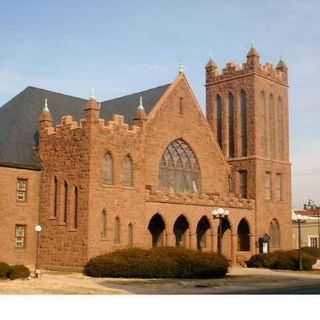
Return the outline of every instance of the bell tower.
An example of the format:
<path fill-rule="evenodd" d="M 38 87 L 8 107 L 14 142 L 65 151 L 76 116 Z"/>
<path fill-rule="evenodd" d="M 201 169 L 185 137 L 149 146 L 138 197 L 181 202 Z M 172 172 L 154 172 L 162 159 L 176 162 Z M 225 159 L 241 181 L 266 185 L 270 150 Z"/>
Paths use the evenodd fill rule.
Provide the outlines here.
<path fill-rule="evenodd" d="M 241 66 L 229 61 L 221 71 L 211 59 L 206 66 L 206 108 L 207 118 L 219 145 L 222 151 L 232 168 L 231 189 L 238 197 L 256 199 L 256 224 L 255 228 L 257 237 L 261 237 L 266 233 L 271 236 L 270 245 L 271 249 L 291 248 L 291 165 L 289 161 L 288 110 L 288 69 L 286 65 L 281 59 L 275 68 L 269 63 L 261 64 L 259 52 L 252 46 L 247 55 L 245 62 Z M 275 223 L 280 227 L 276 236 L 274 229 Z"/>

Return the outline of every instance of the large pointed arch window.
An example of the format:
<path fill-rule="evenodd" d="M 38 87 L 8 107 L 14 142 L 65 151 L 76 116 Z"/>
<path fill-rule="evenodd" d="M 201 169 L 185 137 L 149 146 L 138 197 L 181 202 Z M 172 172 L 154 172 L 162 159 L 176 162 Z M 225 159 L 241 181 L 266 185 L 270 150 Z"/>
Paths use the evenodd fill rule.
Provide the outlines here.
<path fill-rule="evenodd" d="M 160 185 L 165 187 L 172 191 L 179 193 L 196 193 L 200 192 L 201 186 L 201 175 L 198 161 L 194 153 L 185 141 L 181 139 L 177 139 L 168 145 L 161 159 L 160 166 Z"/>

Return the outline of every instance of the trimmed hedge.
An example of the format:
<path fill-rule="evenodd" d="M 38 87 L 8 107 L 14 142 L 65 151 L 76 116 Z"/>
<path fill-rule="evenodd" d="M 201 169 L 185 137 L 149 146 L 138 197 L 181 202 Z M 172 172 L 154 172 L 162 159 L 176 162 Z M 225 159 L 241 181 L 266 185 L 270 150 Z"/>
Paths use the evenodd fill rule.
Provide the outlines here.
<path fill-rule="evenodd" d="M 30 271 L 26 266 L 22 265 L 15 265 L 10 267 L 10 270 L 8 275 L 9 279 L 13 280 L 16 279 L 24 279 L 29 277 L 30 275 Z"/>
<path fill-rule="evenodd" d="M 0 279 L 7 278 L 10 270 L 10 266 L 6 263 L 2 262 L 0 262 Z"/>
<path fill-rule="evenodd" d="M 303 247 L 302 250 L 303 252 L 312 256 L 316 258 L 320 258 L 320 248 L 319 248 Z"/>
<path fill-rule="evenodd" d="M 261 254 L 253 255 L 246 263 L 249 268 L 267 268 L 271 269 L 294 270 L 299 270 L 299 254 L 298 250 L 289 250 L 287 251 L 281 250 L 275 251 L 268 254 Z M 302 264 L 303 270 L 311 270 L 314 263 L 315 264 L 317 259 L 313 256 L 303 251 L 302 254 Z"/>
<path fill-rule="evenodd" d="M 224 277 L 228 270 L 228 262 L 226 258 L 220 255 L 213 253 L 204 253 L 188 249 L 163 247 L 164 248 L 156 248 L 149 250 L 134 248 L 120 250 L 107 254 L 92 258 L 86 265 L 84 269 L 84 273 L 89 276 L 96 277 L 114 277 L 137 278 L 220 278 Z"/>

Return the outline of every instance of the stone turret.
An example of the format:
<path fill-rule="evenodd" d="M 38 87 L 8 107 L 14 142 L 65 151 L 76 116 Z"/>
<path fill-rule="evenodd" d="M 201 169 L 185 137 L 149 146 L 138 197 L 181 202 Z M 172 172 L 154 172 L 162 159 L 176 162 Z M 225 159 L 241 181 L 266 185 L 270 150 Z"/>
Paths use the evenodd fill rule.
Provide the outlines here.
<path fill-rule="evenodd" d="M 48 107 L 48 102 L 46 98 L 45 100 L 45 104 L 40 116 L 39 121 L 40 126 L 40 130 L 47 129 L 45 128 L 52 127 L 53 123 L 52 115 Z"/>
<path fill-rule="evenodd" d="M 143 99 L 141 95 L 140 97 L 139 104 L 137 108 L 134 120 L 134 124 L 139 126 L 143 126 L 143 124 L 146 120 L 146 115 L 145 110 L 143 104 Z"/>
<path fill-rule="evenodd" d="M 207 64 L 206 65 L 206 79 L 207 81 L 212 79 L 214 76 L 218 74 L 218 68 L 215 62 L 210 58 Z"/>
<path fill-rule="evenodd" d="M 286 82 L 288 79 L 288 68 L 286 64 L 282 59 L 281 57 L 276 67 L 276 70 L 282 72 L 283 74 L 283 78 Z"/>
<path fill-rule="evenodd" d="M 259 67 L 260 61 L 260 56 L 259 54 L 253 45 L 252 45 L 247 55 L 247 67 L 250 69 L 257 69 Z"/>
<path fill-rule="evenodd" d="M 96 98 L 92 92 L 92 94 L 90 98 L 86 104 L 84 111 L 85 111 L 85 118 L 89 123 L 93 122 L 98 121 L 100 114 L 100 107 L 101 109 L 100 103 L 97 102 Z"/>

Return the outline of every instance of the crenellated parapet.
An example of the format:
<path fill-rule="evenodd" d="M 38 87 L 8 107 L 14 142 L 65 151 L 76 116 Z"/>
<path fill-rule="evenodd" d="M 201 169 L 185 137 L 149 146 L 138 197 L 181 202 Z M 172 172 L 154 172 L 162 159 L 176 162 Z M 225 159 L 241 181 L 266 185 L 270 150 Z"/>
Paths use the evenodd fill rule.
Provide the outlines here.
<path fill-rule="evenodd" d="M 255 209 L 255 200 L 251 199 L 246 199 L 238 198 L 232 195 L 223 196 L 217 193 L 199 193 L 201 194 L 193 193 L 188 194 L 182 193 L 178 193 L 168 192 L 149 186 L 145 192 L 145 202 L 154 202 L 175 204 L 192 205 L 211 207 L 225 207 L 230 208 Z"/>
<path fill-rule="evenodd" d="M 229 79 L 239 78 L 254 73 L 260 76 L 280 83 L 286 85 L 288 84 L 288 69 L 284 62 L 280 58 L 280 60 L 276 67 L 269 63 L 261 64 L 260 61 L 260 56 L 254 48 L 251 48 L 247 56 L 246 62 L 240 65 L 233 62 L 228 62 L 224 68 L 219 69 L 217 65 L 210 59 L 206 67 L 206 84 L 217 83 L 221 81 L 225 81 Z"/>
<path fill-rule="evenodd" d="M 81 130 L 86 131 L 89 127 L 90 129 L 94 128 L 105 132 L 118 134 L 120 132 L 124 134 L 133 135 L 138 134 L 141 130 L 141 126 L 137 125 L 130 125 L 124 121 L 124 117 L 122 115 L 114 114 L 111 120 L 107 120 L 99 118 L 92 122 L 92 115 L 86 113 L 86 117 L 77 121 L 73 119 L 72 115 L 66 115 L 62 117 L 59 124 L 55 125 L 53 124 L 52 117 L 50 111 L 46 111 L 41 114 L 39 122 L 40 122 L 40 130 L 42 136 L 61 135 L 68 135 L 68 132 L 72 133 L 75 130 Z"/>

